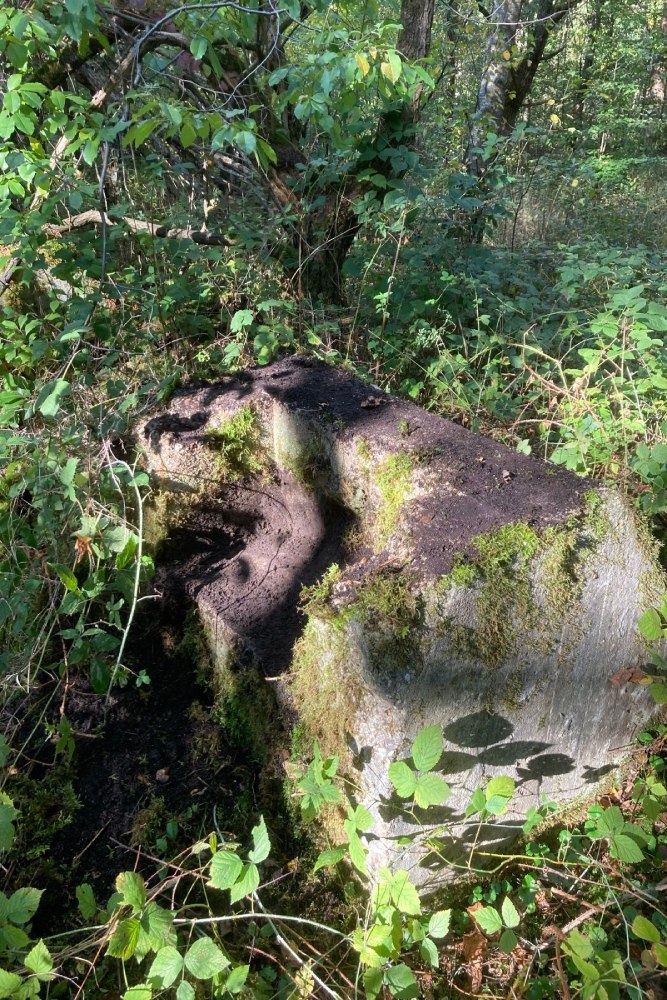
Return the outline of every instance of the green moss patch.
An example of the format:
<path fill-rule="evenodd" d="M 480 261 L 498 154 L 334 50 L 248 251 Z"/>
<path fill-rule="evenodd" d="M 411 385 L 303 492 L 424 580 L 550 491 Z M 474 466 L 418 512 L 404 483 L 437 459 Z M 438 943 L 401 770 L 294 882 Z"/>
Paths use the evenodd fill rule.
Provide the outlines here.
<path fill-rule="evenodd" d="M 222 479 L 235 481 L 261 472 L 263 467 L 259 428 L 256 413 L 249 407 L 244 407 L 236 413 L 225 419 L 218 428 L 208 430 L 206 438 L 207 445 L 215 452 L 219 472 Z"/>
<path fill-rule="evenodd" d="M 400 452 L 386 458 L 375 471 L 375 484 L 380 495 L 381 504 L 376 517 L 375 529 L 376 535 L 376 548 L 383 548 L 396 527 L 402 507 L 409 498 L 413 487 L 413 472 L 415 463 L 412 455 L 407 452 Z"/>

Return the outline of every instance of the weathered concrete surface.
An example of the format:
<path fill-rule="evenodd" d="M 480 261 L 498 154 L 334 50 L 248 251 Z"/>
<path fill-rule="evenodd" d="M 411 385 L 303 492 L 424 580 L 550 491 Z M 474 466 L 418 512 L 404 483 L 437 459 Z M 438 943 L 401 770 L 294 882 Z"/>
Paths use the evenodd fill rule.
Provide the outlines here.
<path fill-rule="evenodd" d="M 611 683 L 617 671 L 646 662 L 636 635 L 636 620 L 664 587 L 648 541 L 622 499 L 560 469 L 519 454 L 320 364 L 295 357 L 226 381 L 221 385 L 176 393 L 165 413 L 147 420 L 137 432 L 151 472 L 163 488 L 191 497 L 185 515 L 181 497 L 178 569 L 212 636 L 221 670 L 246 649 L 269 675 L 283 669 L 293 655 L 289 693 L 304 726 L 327 753 L 341 753 L 376 821 L 369 846 L 373 863 L 421 864 L 420 879 L 430 876 L 421 851 L 394 846 L 396 837 L 417 827 L 392 796 L 386 769 L 425 725 L 442 726 L 446 750 L 439 767 L 454 792 L 443 808 L 423 819 L 457 829 L 457 851 L 466 840 L 461 814 L 474 788 L 494 774 L 512 774 L 519 787 L 512 822 L 547 794 L 564 801 L 587 794 L 617 764 L 638 729 L 652 713 L 652 703 L 645 689 Z M 231 415 L 253 412 L 257 436 L 250 442 L 265 471 L 225 487 L 231 469 L 220 462 L 220 440 Z M 294 650 L 292 644 L 305 623 L 297 608 L 299 588 L 319 582 L 308 598 L 308 623 Z M 321 577 L 333 562 L 346 565 Z"/>

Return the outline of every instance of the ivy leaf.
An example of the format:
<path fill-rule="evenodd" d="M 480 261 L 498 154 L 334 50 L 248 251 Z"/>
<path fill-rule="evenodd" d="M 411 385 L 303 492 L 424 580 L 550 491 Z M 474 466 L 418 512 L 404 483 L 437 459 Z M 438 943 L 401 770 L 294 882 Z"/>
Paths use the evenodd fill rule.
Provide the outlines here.
<path fill-rule="evenodd" d="M 423 808 L 444 803 L 451 795 L 451 790 L 447 784 L 441 776 L 431 772 L 421 775 L 417 781 L 414 794 L 415 801 L 417 805 Z"/>
<path fill-rule="evenodd" d="M 148 974 L 148 981 L 157 989 L 166 989 L 170 987 L 182 971 L 184 960 L 176 948 L 168 945 L 159 950 L 150 967 Z"/>
<path fill-rule="evenodd" d="M 229 961 L 218 946 L 209 937 L 202 937 L 195 941 L 185 954 L 184 963 L 188 971 L 197 979 L 202 980 L 211 978 L 229 966 Z"/>
<path fill-rule="evenodd" d="M 438 911 L 430 916 L 428 927 L 428 934 L 435 939 L 440 939 L 445 937 L 448 933 L 450 928 L 451 914 L 451 909 Z"/>
<path fill-rule="evenodd" d="M 498 911 L 493 907 L 483 907 L 471 913 L 473 917 L 478 924 L 487 934 L 492 935 L 498 932 L 502 929 L 502 920 Z"/>
<path fill-rule="evenodd" d="M 430 771 L 436 766 L 442 754 L 443 744 L 441 728 L 436 724 L 420 731 L 412 744 L 412 758 L 416 769 L 422 771 Z"/>
<path fill-rule="evenodd" d="M 248 855 L 249 860 L 257 864 L 261 863 L 269 856 L 271 845 L 265 822 L 262 815 L 257 826 L 252 829 L 253 848 Z"/>
<path fill-rule="evenodd" d="M 222 890 L 231 888 L 236 882 L 243 868 L 242 860 L 235 853 L 225 850 L 219 850 L 213 857 L 210 864 L 210 879 L 208 884 L 215 888 Z"/>
<path fill-rule="evenodd" d="M 240 878 L 230 889 L 230 899 L 231 903 L 237 902 L 244 897 L 252 894 L 258 887 L 260 882 L 259 871 L 255 864 L 248 864 L 243 868 L 243 872 Z"/>
<path fill-rule="evenodd" d="M 414 772 L 405 761 L 395 761 L 389 767 L 388 772 L 389 778 L 399 797 L 404 798 L 409 798 L 413 796 L 417 783 L 417 778 Z"/>

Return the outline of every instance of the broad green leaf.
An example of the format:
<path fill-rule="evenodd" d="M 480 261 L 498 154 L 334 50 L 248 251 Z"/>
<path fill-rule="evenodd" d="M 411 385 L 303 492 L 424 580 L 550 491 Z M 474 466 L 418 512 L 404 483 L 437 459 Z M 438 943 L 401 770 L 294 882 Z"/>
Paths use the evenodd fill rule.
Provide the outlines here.
<path fill-rule="evenodd" d="M 256 151 L 257 143 L 257 138 L 253 132 L 248 130 L 235 132 L 234 139 L 234 145 L 244 153 L 247 155 L 251 155 Z"/>
<path fill-rule="evenodd" d="M 512 929 L 505 929 L 502 934 L 498 942 L 498 946 L 503 953 L 510 954 L 514 949 L 518 942 L 518 938 Z"/>
<path fill-rule="evenodd" d="M 360 71 L 361 71 L 362 77 L 366 77 L 370 69 L 370 65 L 369 61 L 365 55 L 361 53 L 355 53 L 355 60 Z"/>
<path fill-rule="evenodd" d="M 644 855 L 642 850 L 633 838 L 625 834 L 618 834 L 610 839 L 610 851 L 612 855 L 618 857 L 622 862 L 631 864 L 638 863 L 644 860 Z"/>
<path fill-rule="evenodd" d="M 654 683 L 649 686 L 649 690 L 656 704 L 661 705 L 667 704 L 667 684 L 663 683 Z"/>
<path fill-rule="evenodd" d="M 410 1000 L 418 998 L 419 992 L 416 979 L 414 974 L 410 968 L 404 964 L 400 963 L 391 967 L 385 971 L 384 978 L 386 984 L 394 995 L 402 1000 Z"/>
<path fill-rule="evenodd" d="M 655 943 L 653 947 L 657 961 L 662 967 L 667 967 L 667 945 L 660 943 Z"/>
<path fill-rule="evenodd" d="M 231 888 L 239 877 L 243 868 L 243 864 L 240 858 L 235 853 L 225 850 L 219 850 L 213 857 L 210 864 L 210 878 L 209 885 L 215 888 L 223 890 Z"/>
<path fill-rule="evenodd" d="M 413 796 L 417 783 L 417 778 L 414 772 L 405 761 L 398 761 L 392 763 L 389 767 L 388 772 L 389 778 L 399 797 L 404 798 L 409 798 Z"/>
<path fill-rule="evenodd" d="M 10 997 L 21 985 L 21 980 L 19 976 L 13 973 L 0 969 L 0 1000 Z"/>
<path fill-rule="evenodd" d="M 502 929 L 502 919 L 499 912 L 493 907 L 483 907 L 476 910 L 472 913 L 473 918 L 478 924 L 487 934 L 492 935 L 498 932 Z"/>
<path fill-rule="evenodd" d="M 597 829 L 599 836 L 606 837 L 611 837 L 621 832 L 625 824 L 625 820 L 621 810 L 618 806 L 612 806 L 607 808 L 599 818 L 597 825 Z"/>
<path fill-rule="evenodd" d="M 151 987 L 146 984 L 139 984 L 131 987 L 123 993 L 122 1000 L 151 1000 L 153 995 Z"/>
<path fill-rule="evenodd" d="M 248 856 L 249 860 L 257 864 L 261 863 L 269 856 L 271 845 L 264 818 L 260 817 L 259 823 L 252 831 L 253 847 Z"/>
<path fill-rule="evenodd" d="M 359 805 L 353 810 L 348 810 L 348 817 L 354 822 L 356 829 L 362 831 L 362 832 L 370 829 L 374 823 L 374 819 L 372 815 L 363 805 Z"/>
<path fill-rule="evenodd" d="M 501 914 L 504 925 L 508 928 L 514 928 L 519 926 L 521 919 L 520 915 L 510 897 L 505 897 L 501 907 Z"/>
<path fill-rule="evenodd" d="M 141 910 L 146 901 L 146 893 L 144 880 L 142 876 L 134 872 L 120 872 L 116 879 L 115 884 L 116 890 L 120 893 L 123 903 L 132 907 L 133 910 L 137 911 Z"/>
<path fill-rule="evenodd" d="M 195 989 L 187 980 L 183 980 L 179 985 L 176 991 L 176 1000 L 194 1000 L 195 996 Z"/>
<path fill-rule="evenodd" d="M 391 899 L 398 910 L 402 913 L 410 915 L 419 915 L 421 912 L 421 905 L 418 893 L 416 887 L 410 882 L 408 872 L 400 870 L 395 873 L 392 879 L 390 887 Z"/>
<path fill-rule="evenodd" d="M 14 840 L 15 832 L 13 821 L 17 817 L 17 812 L 8 796 L 4 793 L 0 793 L 0 852 L 11 849 Z"/>
<path fill-rule="evenodd" d="M 34 407 L 47 419 L 55 418 L 60 408 L 61 403 L 63 399 L 70 391 L 70 385 L 65 379 L 56 379 L 43 387 L 38 396 Z"/>
<path fill-rule="evenodd" d="M 657 610 L 651 608 L 644 613 L 638 620 L 637 626 L 643 637 L 651 641 L 659 640 L 663 632 L 663 622 Z"/>
<path fill-rule="evenodd" d="M 344 823 L 344 827 L 348 837 L 348 851 L 351 862 L 361 874 L 368 875 L 368 871 L 366 863 L 366 851 L 360 839 L 353 822 L 347 819 Z"/>
<path fill-rule="evenodd" d="M 126 960 L 132 957 L 135 952 L 141 928 L 140 922 L 135 916 L 121 921 L 116 928 L 109 942 L 107 949 L 107 954 L 112 957 L 119 958 Z"/>
<path fill-rule="evenodd" d="M 420 771 L 430 771 L 436 766 L 442 754 L 443 744 L 441 728 L 436 724 L 420 731 L 412 744 L 412 758 L 416 769 Z"/>
<path fill-rule="evenodd" d="M 421 774 L 417 781 L 414 794 L 416 804 L 422 808 L 426 808 L 430 806 L 444 803 L 451 795 L 451 789 L 440 775 L 433 773 Z"/>
<path fill-rule="evenodd" d="M 501 775 L 491 779 L 485 789 L 485 796 L 488 802 L 493 796 L 498 796 L 509 800 L 513 795 L 515 790 L 515 782 L 510 776 Z"/>
<path fill-rule="evenodd" d="M 364 971 L 363 979 L 367 1000 L 375 1000 L 382 990 L 383 980 L 383 975 L 380 968 L 369 968 Z"/>
<path fill-rule="evenodd" d="M 432 937 L 438 939 L 444 938 L 449 933 L 452 909 L 438 911 L 430 916 L 428 927 L 428 934 Z"/>
<path fill-rule="evenodd" d="M 248 864 L 243 869 L 242 874 L 237 882 L 230 888 L 230 899 L 231 903 L 237 902 L 244 897 L 252 894 L 258 887 L 260 882 L 259 871 L 255 864 Z"/>
<path fill-rule="evenodd" d="M 188 971 L 196 978 L 201 980 L 209 979 L 229 966 L 229 961 L 218 946 L 209 937 L 202 937 L 195 941 L 185 954 L 184 963 Z"/>
<path fill-rule="evenodd" d="M 53 965 L 53 960 L 48 949 L 42 939 L 34 945 L 25 958 L 24 963 L 29 970 L 37 975 L 40 981 L 46 981 L 54 978 L 52 973 Z"/>
<path fill-rule="evenodd" d="M 652 942 L 660 942 L 660 933 L 657 927 L 648 919 L 638 914 L 635 918 L 632 924 L 632 931 L 638 938 Z"/>
<path fill-rule="evenodd" d="M 339 847 L 328 849 L 320 853 L 313 869 L 314 872 L 322 868 L 332 867 L 337 864 L 342 860 L 346 852 L 343 846 Z"/>
<path fill-rule="evenodd" d="M 166 946 L 159 950 L 150 967 L 147 978 L 151 985 L 157 989 L 168 989 L 180 974 L 183 967 L 183 958 L 176 948 L 172 946 Z"/>
<path fill-rule="evenodd" d="M 469 803 L 466 807 L 464 814 L 466 818 L 476 814 L 486 807 L 486 798 L 482 789 L 479 787 L 475 789 Z"/>
<path fill-rule="evenodd" d="M 193 56 L 197 60 L 202 59 L 206 53 L 209 44 L 207 38 L 200 36 L 195 36 L 190 43 L 190 50 Z"/>
<path fill-rule="evenodd" d="M 242 310 L 237 310 L 232 317 L 230 324 L 230 333 L 237 333 L 252 325 L 254 314 L 251 310 L 246 309 Z"/>
<path fill-rule="evenodd" d="M 439 958 L 437 946 L 435 945 L 434 941 L 429 938 L 426 938 L 420 942 L 419 949 L 422 959 L 428 962 L 432 968 L 438 968 L 439 964 Z"/>
<path fill-rule="evenodd" d="M 32 918 L 38 907 L 43 891 L 32 887 L 26 887 L 16 890 L 9 898 L 7 908 L 7 919 L 13 923 L 19 925 L 24 925 Z"/>
<path fill-rule="evenodd" d="M 577 955 L 585 961 L 593 956 L 594 949 L 589 939 L 576 930 L 572 930 L 568 935 L 563 947 L 567 954 L 572 955 Z"/>
<path fill-rule="evenodd" d="M 240 991 L 243 987 L 247 979 L 249 972 L 249 965 L 239 965 L 232 969 L 227 978 L 224 985 L 227 992 L 234 994 Z"/>

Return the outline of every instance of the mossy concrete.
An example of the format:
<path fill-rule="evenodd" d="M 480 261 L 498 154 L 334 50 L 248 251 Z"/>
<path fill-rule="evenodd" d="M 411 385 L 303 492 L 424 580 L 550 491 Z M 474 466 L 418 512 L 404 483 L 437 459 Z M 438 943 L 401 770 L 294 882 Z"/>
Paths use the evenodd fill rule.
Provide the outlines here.
<path fill-rule="evenodd" d="M 314 547 L 326 536 L 326 503 L 347 510 L 354 521 L 357 550 L 322 574 L 302 595 L 305 628 L 294 647 L 291 672 L 272 688 L 279 693 L 285 716 L 298 721 L 300 744 L 318 738 L 324 755 L 337 754 L 360 799 L 376 818 L 369 845 L 372 864 L 416 865 L 416 877 L 426 880 L 434 875 L 418 848 L 398 846 L 397 838 L 418 828 L 393 800 L 386 769 L 424 727 L 437 723 L 443 730 L 446 749 L 440 767 L 454 794 L 433 820 L 465 839 L 463 811 L 474 788 L 496 774 L 512 774 L 518 786 L 512 823 L 545 795 L 564 801 L 589 796 L 620 762 L 626 747 L 654 711 L 646 689 L 610 682 L 619 671 L 645 663 L 645 652 L 635 633 L 638 617 L 666 587 L 643 525 L 618 494 L 459 428 L 322 365 L 291 358 L 218 386 L 177 394 L 166 413 L 146 421 L 137 431 L 150 469 L 163 489 L 201 494 L 224 491 L 226 474 L 210 445 L 213 431 L 250 412 L 257 467 L 245 466 L 247 490 L 258 493 L 289 479 L 291 516 L 274 527 L 284 553 L 289 532 L 297 542 L 310 518 L 322 517 L 322 532 L 313 536 Z M 246 643 L 242 623 L 211 597 L 216 582 L 208 581 L 197 597 L 220 671 L 227 673 Z M 307 555 L 302 545 L 299 556 L 278 564 L 279 572 L 296 587 L 307 578 Z M 273 567 L 268 560 L 252 591 L 265 586 Z M 228 586 L 232 575 L 222 566 L 219 574 Z M 273 672 L 258 653 L 255 664 Z"/>

